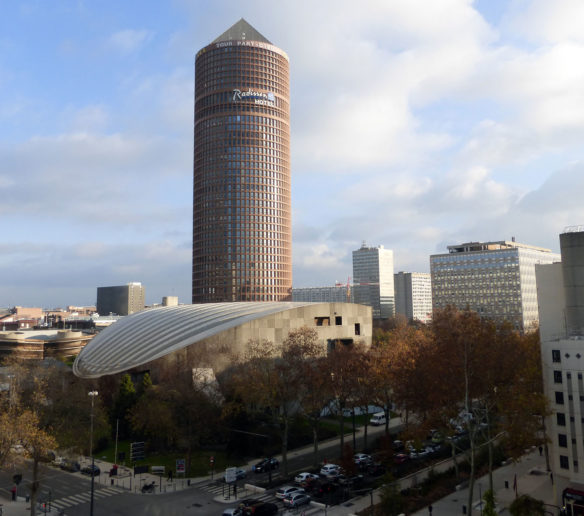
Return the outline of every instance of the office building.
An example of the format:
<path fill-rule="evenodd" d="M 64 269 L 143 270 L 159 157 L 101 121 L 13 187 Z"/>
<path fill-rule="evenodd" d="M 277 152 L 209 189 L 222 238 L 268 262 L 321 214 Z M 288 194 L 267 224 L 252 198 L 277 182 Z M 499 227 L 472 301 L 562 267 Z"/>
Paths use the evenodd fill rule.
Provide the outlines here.
<path fill-rule="evenodd" d="M 538 321 L 538 312 L 535 271 L 535 264 L 549 264 L 560 260 L 560 256 L 547 249 L 519 243 L 513 241 L 474 242 L 448 246 L 448 253 L 430 256 L 430 261 L 433 310 L 444 308 L 449 305 L 462 309 L 468 308 L 477 312 L 480 316 L 492 319 L 498 323 L 507 321 L 521 331 L 531 329 Z"/>
<path fill-rule="evenodd" d="M 352 255 L 353 263 L 353 294 L 355 303 L 367 305 L 372 307 L 372 315 L 374 319 L 385 319 L 393 316 L 395 312 L 394 307 L 394 286 L 393 251 L 382 247 L 367 247 L 364 242 L 360 249 L 353 251 Z"/>
<path fill-rule="evenodd" d="M 197 53 L 195 67 L 194 162 L 192 303 L 236 301 L 278 301 L 290 299 L 292 282 L 290 151 L 289 61 L 285 52 L 273 45 L 243 19 Z"/>
<path fill-rule="evenodd" d="M 336 284 L 335 286 L 325 287 L 315 287 L 293 288 L 292 291 L 292 301 L 297 302 L 324 302 L 328 303 L 341 302 L 353 302 L 352 291 L 350 285 L 342 284 Z"/>
<path fill-rule="evenodd" d="M 536 266 L 544 388 L 550 404 L 550 415 L 545 419 L 551 467 L 559 494 L 568 486 L 578 492 L 584 501 L 584 291 L 584 226 L 569 227 L 560 235 L 561 263 Z M 566 514 L 581 514 L 584 504 L 579 511 Z"/>
<path fill-rule="evenodd" d="M 138 281 L 121 286 L 98 287 L 97 292 L 97 312 L 103 316 L 114 314 L 125 316 L 144 309 L 145 305 L 145 289 Z"/>
<path fill-rule="evenodd" d="M 425 323 L 430 322 L 432 313 L 432 300 L 431 277 L 430 273 L 404 272 L 394 274 L 395 309 L 396 315 L 401 315 L 405 317 L 410 321 L 419 321 Z"/>

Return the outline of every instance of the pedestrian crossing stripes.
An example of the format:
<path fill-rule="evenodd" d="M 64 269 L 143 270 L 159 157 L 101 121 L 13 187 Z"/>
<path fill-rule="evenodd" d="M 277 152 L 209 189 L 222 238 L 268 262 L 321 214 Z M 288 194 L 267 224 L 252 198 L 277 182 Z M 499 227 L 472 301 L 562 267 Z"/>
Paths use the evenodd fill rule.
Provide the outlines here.
<path fill-rule="evenodd" d="M 51 505 L 59 509 L 63 509 L 84 503 L 88 503 L 91 498 L 91 491 L 84 492 L 51 501 Z M 115 495 L 123 492 L 123 490 L 118 488 L 113 488 L 105 487 L 107 488 L 96 489 L 94 492 L 94 499 L 98 500 L 99 499 Z"/>

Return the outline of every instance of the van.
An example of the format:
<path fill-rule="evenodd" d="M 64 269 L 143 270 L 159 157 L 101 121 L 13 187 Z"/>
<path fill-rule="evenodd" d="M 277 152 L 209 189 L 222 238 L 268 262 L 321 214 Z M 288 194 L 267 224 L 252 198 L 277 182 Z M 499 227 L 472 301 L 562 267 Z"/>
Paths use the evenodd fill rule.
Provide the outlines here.
<path fill-rule="evenodd" d="M 384 412 L 381 412 L 373 414 L 370 420 L 370 424 L 376 426 L 381 425 L 385 425 L 386 423 L 386 419 L 385 414 Z"/>

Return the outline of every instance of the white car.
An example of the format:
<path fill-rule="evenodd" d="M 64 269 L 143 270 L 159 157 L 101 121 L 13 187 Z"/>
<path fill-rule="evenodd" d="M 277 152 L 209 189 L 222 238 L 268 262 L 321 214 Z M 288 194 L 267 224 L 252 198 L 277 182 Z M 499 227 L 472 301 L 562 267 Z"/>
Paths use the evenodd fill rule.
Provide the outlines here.
<path fill-rule="evenodd" d="M 319 475 L 307 472 L 303 472 L 297 475 L 296 475 L 294 479 L 295 483 L 300 484 L 309 480 L 319 479 Z"/>
<path fill-rule="evenodd" d="M 285 485 L 278 489 L 277 490 L 275 494 L 275 497 L 279 499 L 283 499 L 292 495 L 292 494 L 303 493 L 304 493 L 304 489 L 296 486 Z"/>
<path fill-rule="evenodd" d="M 326 464 L 321 468 L 320 473 L 321 476 L 330 477 L 338 476 L 340 473 L 340 466 L 333 464 Z"/>
<path fill-rule="evenodd" d="M 372 458 L 369 454 L 360 453 L 354 455 L 354 461 L 356 465 L 366 465 L 372 462 Z"/>

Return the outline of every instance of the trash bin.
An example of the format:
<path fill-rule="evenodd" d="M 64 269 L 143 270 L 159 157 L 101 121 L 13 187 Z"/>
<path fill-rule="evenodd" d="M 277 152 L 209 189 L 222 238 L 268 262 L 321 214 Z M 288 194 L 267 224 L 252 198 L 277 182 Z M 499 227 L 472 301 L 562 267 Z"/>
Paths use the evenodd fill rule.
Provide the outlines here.
<path fill-rule="evenodd" d="M 191 484 L 191 479 L 187 479 L 187 486 L 190 486 Z"/>
<path fill-rule="evenodd" d="M 467 509 L 466 505 L 463 505 L 462 508 L 462 514 L 465 515 L 467 514 Z"/>

